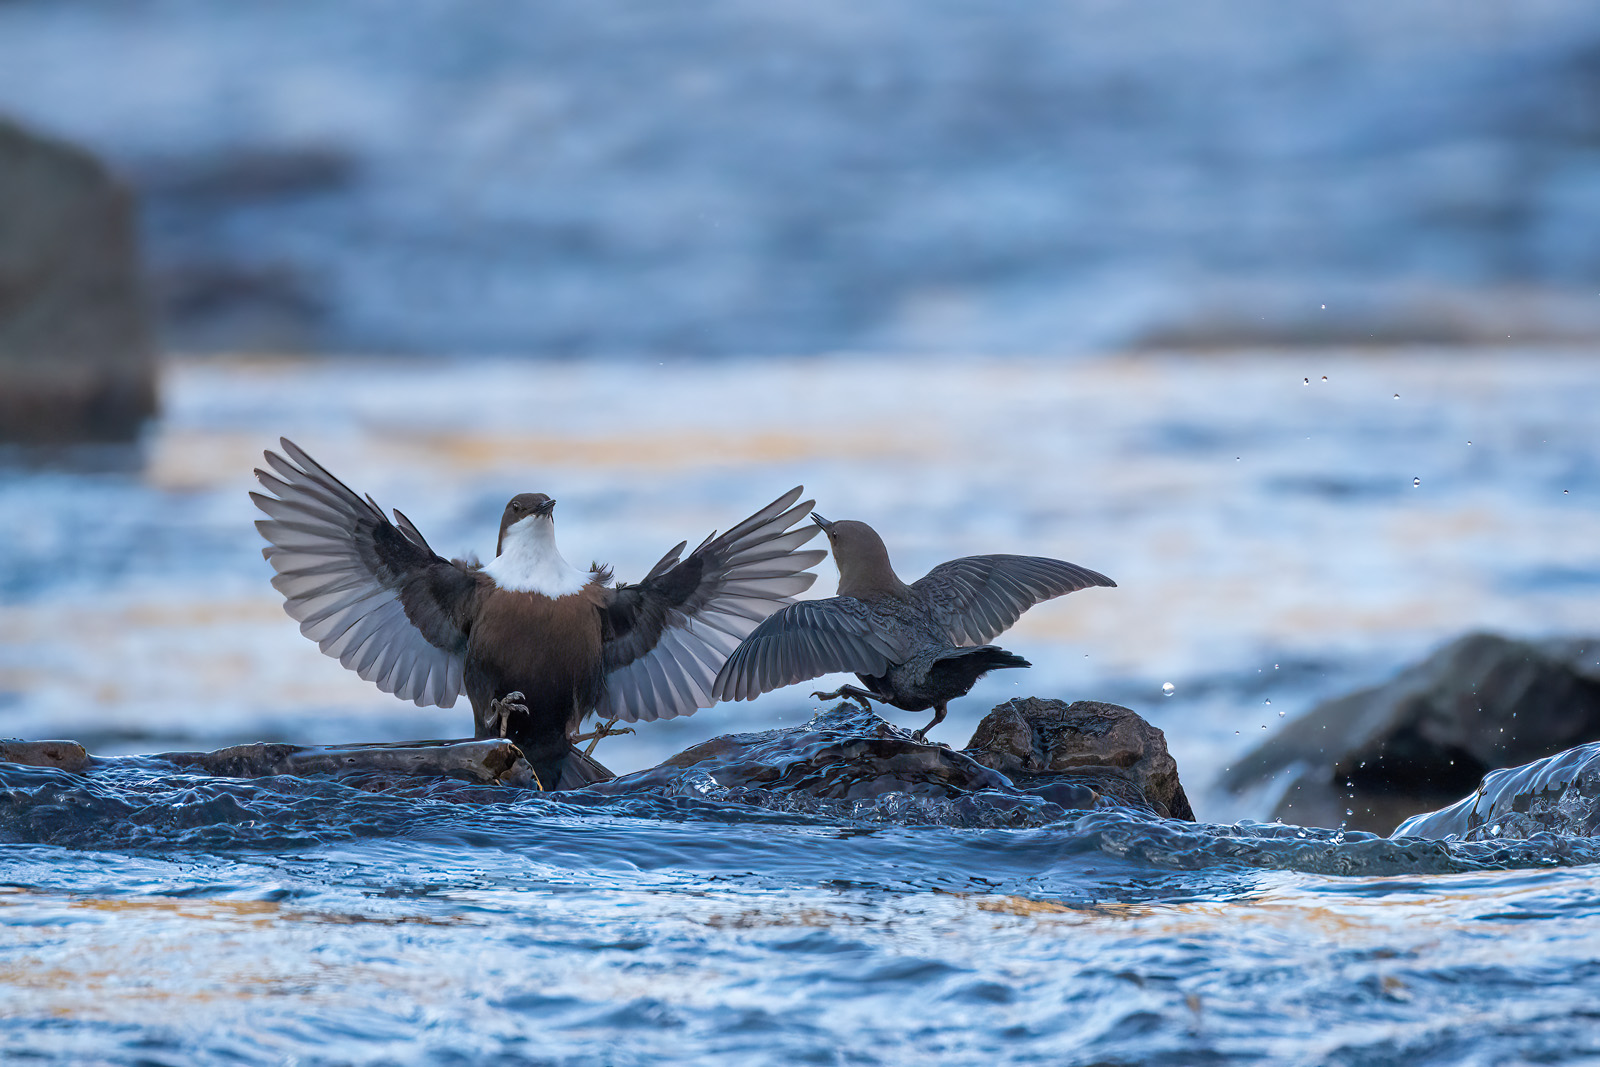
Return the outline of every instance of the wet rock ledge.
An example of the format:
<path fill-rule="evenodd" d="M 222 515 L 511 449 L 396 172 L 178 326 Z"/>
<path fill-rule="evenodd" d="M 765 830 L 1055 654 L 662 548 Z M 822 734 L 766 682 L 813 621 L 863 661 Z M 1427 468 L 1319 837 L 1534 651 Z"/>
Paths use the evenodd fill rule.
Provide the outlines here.
<path fill-rule="evenodd" d="M 1162 734 L 1129 709 L 1098 702 L 1019 698 L 998 706 L 982 721 L 965 750 L 917 740 L 908 732 L 854 705 L 843 702 L 798 727 L 720 736 L 687 749 L 653 768 L 587 787 L 588 791 L 614 795 L 674 792 L 686 776 L 697 776 L 735 794 L 746 791 L 853 801 L 897 793 L 926 798 L 957 797 L 985 792 L 1036 796 L 1070 810 L 1116 805 L 1189 821 L 1194 817 Z M 138 759 L 164 762 L 185 771 L 231 777 L 320 774 L 364 778 L 366 787 L 394 778 L 428 776 L 523 787 L 535 784 L 518 748 L 501 739 L 309 747 L 262 743 L 205 752 L 163 753 Z M 58 768 L 80 774 L 113 760 L 93 757 L 71 741 L 0 741 L 0 761 Z"/>

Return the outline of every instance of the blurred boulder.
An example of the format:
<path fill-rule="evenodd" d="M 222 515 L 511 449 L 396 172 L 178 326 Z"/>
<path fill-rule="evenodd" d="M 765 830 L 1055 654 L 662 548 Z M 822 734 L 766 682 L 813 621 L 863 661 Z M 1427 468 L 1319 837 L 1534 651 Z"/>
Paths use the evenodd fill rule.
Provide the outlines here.
<path fill-rule="evenodd" d="M 1032 697 L 1012 699 L 996 707 L 980 722 L 964 754 L 1003 773 L 1021 788 L 1037 788 L 1052 780 L 1072 779 L 1131 806 L 1150 807 L 1162 816 L 1193 821 L 1194 814 L 1179 779 L 1177 767 L 1167 749 L 1164 734 L 1127 707 L 1092 701 L 1073 702 Z"/>
<path fill-rule="evenodd" d="M 77 148 L 33 135 L 0 119 L 0 441 L 44 443 L 129 440 L 156 407 L 155 348 L 139 265 L 134 199 L 98 160 Z"/>
<path fill-rule="evenodd" d="M 1282 796 L 1271 815 L 1304 826 L 1339 826 L 1385 833 L 1407 817 L 1441 807 L 1472 790 L 1489 771 L 1530 762 L 1600 737 L 1600 638 L 1524 642 L 1479 632 L 1459 638 L 1386 683 L 1322 703 L 1234 764 L 1220 784 L 1234 794 L 1268 788 Z"/>

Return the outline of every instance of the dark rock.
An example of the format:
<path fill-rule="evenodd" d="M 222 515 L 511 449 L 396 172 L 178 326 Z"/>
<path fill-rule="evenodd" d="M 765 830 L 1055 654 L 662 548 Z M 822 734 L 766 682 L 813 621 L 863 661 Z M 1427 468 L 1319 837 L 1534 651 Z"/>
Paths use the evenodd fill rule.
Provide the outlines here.
<path fill-rule="evenodd" d="M 89 757 L 84 747 L 75 741 L 26 741 L 13 739 L 0 741 L 0 761 L 28 766 L 53 767 L 72 772 L 82 771 L 88 765 Z"/>
<path fill-rule="evenodd" d="M 994 708 L 978 726 L 965 752 L 975 760 L 1006 774 L 1024 789 L 1049 780 L 1075 779 L 1132 806 L 1150 807 L 1163 816 L 1193 821 L 1194 814 L 1180 782 L 1176 765 L 1167 749 L 1164 734 L 1127 707 L 1092 701 L 1067 702 L 1030 697 L 1013 699 Z"/>
<path fill-rule="evenodd" d="M 763 797 L 806 797 L 830 800 L 864 800 L 896 794 L 919 798 L 957 798 L 978 793 L 1032 795 L 1068 809 L 1087 809 L 1109 802 L 1169 817 L 1193 819 L 1162 734 L 1126 708 L 1091 702 L 1073 704 L 1030 698 L 1007 702 L 985 718 L 966 751 L 917 740 L 910 733 L 851 703 L 841 703 L 799 727 L 716 737 L 677 754 L 656 767 L 588 788 L 605 794 L 682 793 L 687 771 L 697 772 L 734 800 L 754 801 L 753 789 Z"/>
<path fill-rule="evenodd" d="M 140 271 L 133 198 L 96 159 L 78 149 L 32 135 L 0 119 L 0 441 L 39 443 L 131 439 L 156 406 L 155 349 Z"/>
<path fill-rule="evenodd" d="M 834 799 L 864 799 L 896 792 L 925 797 L 942 797 L 983 790 L 1013 791 L 1007 778 L 964 754 L 937 744 L 917 741 L 907 732 L 850 703 L 841 703 L 802 726 L 716 737 L 677 754 L 655 767 L 590 787 L 594 791 L 614 794 L 662 791 L 679 779 L 685 769 L 699 769 L 724 788 L 756 787 L 774 792 Z"/>
<path fill-rule="evenodd" d="M 286 744 L 254 743 L 208 752 L 163 753 L 150 757 L 207 774 L 232 777 L 335 775 L 354 773 L 452 777 L 477 782 L 531 787 L 536 779 L 517 746 L 501 739 L 359 744 L 325 747 L 303 747 Z"/>
<path fill-rule="evenodd" d="M 1457 837 L 1467 840 L 1524 839 L 1540 833 L 1580 837 L 1600 836 L 1600 742 L 1592 742 L 1522 766 L 1493 771 L 1483 779 L 1475 792 L 1447 808 L 1406 819 L 1391 835 L 1433 838 Z"/>
<path fill-rule="evenodd" d="M 1408 816 L 1438 808 L 1473 789 L 1488 771 L 1552 755 L 1600 736 L 1600 639 L 1563 639 L 1533 643 L 1474 633 L 1454 641 L 1387 683 L 1322 703 L 1236 763 L 1223 778 L 1221 786 L 1237 794 L 1276 782 L 1283 792 L 1272 816 L 1304 826 L 1339 826 L 1384 833 Z"/>

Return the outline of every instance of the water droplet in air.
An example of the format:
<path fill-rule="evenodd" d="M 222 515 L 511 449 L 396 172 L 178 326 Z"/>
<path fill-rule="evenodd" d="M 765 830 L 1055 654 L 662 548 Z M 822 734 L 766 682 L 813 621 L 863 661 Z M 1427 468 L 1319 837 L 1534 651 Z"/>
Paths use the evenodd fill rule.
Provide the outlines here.
<path fill-rule="evenodd" d="M 1322 304 L 1321 307 L 1321 308 L 1325 310 L 1326 308 L 1326 304 Z"/>
<path fill-rule="evenodd" d="M 1268 728 L 1266 724 L 1261 724 L 1261 728 L 1264 730 Z"/>
<path fill-rule="evenodd" d="M 1397 400 L 1400 399 L 1400 394 L 1396 393 L 1394 395 L 1393 393 L 1393 398 Z"/>
<path fill-rule="evenodd" d="M 1272 702 L 1271 701 L 1270 699 L 1265 699 L 1264 702 L 1265 705 L 1270 706 Z"/>
<path fill-rule="evenodd" d="M 1173 695 L 1175 691 L 1175 687 L 1173 683 L 1167 682 L 1162 685 L 1162 690 L 1164 695 L 1169 697 Z"/>
<path fill-rule="evenodd" d="M 1321 380 L 1325 382 L 1328 381 L 1328 377 L 1325 375 L 1323 375 Z"/>
<path fill-rule="evenodd" d="M 1303 384 L 1308 386 L 1310 383 L 1309 377 L 1304 377 L 1303 380 Z"/>
<path fill-rule="evenodd" d="M 1239 730 L 1235 730 L 1235 735 L 1237 736 L 1241 735 Z"/>
<path fill-rule="evenodd" d="M 1413 487 L 1415 488 L 1420 487 L 1420 477 L 1414 477 L 1413 482 Z"/>
<path fill-rule="evenodd" d="M 1278 713 L 1278 717 L 1282 718 L 1287 714 L 1283 711 L 1281 709 Z"/>
<path fill-rule="evenodd" d="M 1469 446 L 1473 445 L 1472 444 L 1472 441 L 1469 440 L 1465 443 Z"/>
<path fill-rule="evenodd" d="M 1569 495 L 1569 490 L 1564 489 L 1563 492 L 1564 495 Z"/>
<path fill-rule="evenodd" d="M 1347 808 L 1344 813 L 1348 816 L 1353 816 L 1354 813 L 1352 808 Z"/>

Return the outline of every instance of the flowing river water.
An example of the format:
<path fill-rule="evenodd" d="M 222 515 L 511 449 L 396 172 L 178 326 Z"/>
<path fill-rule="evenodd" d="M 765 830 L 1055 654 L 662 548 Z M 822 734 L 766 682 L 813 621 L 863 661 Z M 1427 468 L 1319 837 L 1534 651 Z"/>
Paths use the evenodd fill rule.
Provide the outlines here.
<path fill-rule="evenodd" d="M 1590 837 L 1435 842 L 1261 823 L 1263 802 L 1209 788 L 1229 762 L 1321 698 L 1375 681 L 1468 628 L 1531 636 L 1594 632 L 1600 576 L 1600 471 L 1594 427 L 1600 384 L 1587 357 L 1562 352 L 1440 350 L 902 362 L 854 357 L 685 363 L 192 359 L 168 363 L 163 416 L 136 450 L 5 455 L 0 494 L 0 734 L 74 738 L 106 756 L 267 740 L 318 743 L 462 736 L 469 713 L 401 705 L 321 656 L 279 609 L 245 496 L 261 449 L 287 434 L 357 488 L 408 514 L 441 552 L 488 552 L 504 499 L 526 489 L 555 495 L 562 550 L 636 579 L 669 545 L 723 528 L 799 481 L 828 516 L 872 521 L 907 579 L 956 554 L 1010 550 L 1072 559 L 1120 582 L 1035 608 L 1002 641 L 1036 665 L 985 679 L 934 735 L 959 747 L 989 706 L 1019 693 L 1123 702 L 1165 730 L 1201 823 L 1171 823 L 1121 810 L 914 803 L 902 796 L 838 805 L 752 804 L 692 775 L 647 796 L 544 795 L 445 781 L 374 790 L 350 781 L 198 778 L 140 758 L 103 761 L 86 774 L 0 766 L 0 1057 L 43 1063 L 911 1063 L 1543 1063 L 1600 1061 L 1600 844 Z M 603 742 L 600 757 L 630 772 L 713 734 L 804 723 L 816 709 L 803 686 Z M 810 595 L 833 589 L 830 562 Z"/>

